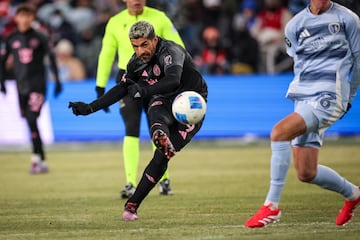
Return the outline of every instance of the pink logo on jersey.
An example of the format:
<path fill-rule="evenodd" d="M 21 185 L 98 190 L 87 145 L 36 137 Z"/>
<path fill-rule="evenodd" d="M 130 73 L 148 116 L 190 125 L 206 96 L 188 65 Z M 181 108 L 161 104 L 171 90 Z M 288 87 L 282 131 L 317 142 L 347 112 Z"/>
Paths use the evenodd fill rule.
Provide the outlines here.
<path fill-rule="evenodd" d="M 153 85 L 157 83 L 159 81 L 156 79 L 149 79 L 145 81 L 150 85 Z"/>
<path fill-rule="evenodd" d="M 153 72 L 155 76 L 160 76 L 161 72 L 161 71 L 158 65 L 156 63 L 153 67 Z"/>
<path fill-rule="evenodd" d="M 38 39 L 34 38 L 32 38 L 31 40 L 30 38 L 29 44 L 31 48 L 37 48 L 38 47 L 40 43 Z"/>
<path fill-rule="evenodd" d="M 17 49 L 21 47 L 21 42 L 18 40 L 17 40 L 12 43 L 12 47 L 13 49 Z"/>
<path fill-rule="evenodd" d="M 148 77 L 148 73 L 144 70 L 141 76 L 144 77 Z"/>
<path fill-rule="evenodd" d="M 18 51 L 19 57 L 20 62 L 24 64 L 27 64 L 31 62 L 33 58 L 33 49 L 29 48 L 23 48 Z"/>

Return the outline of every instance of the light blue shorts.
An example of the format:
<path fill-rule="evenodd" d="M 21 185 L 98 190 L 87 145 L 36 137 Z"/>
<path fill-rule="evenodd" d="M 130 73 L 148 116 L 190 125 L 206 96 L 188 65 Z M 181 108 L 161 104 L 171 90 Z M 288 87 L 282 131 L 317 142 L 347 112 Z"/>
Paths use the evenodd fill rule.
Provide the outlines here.
<path fill-rule="evenodd" d="M 308 98 L 294 101 L 294 112 L 295 112 L 302 116 L 306 124 L 307 129 L 306 133 L 297 137 L 292 140 L 292 146 L 304 146 L 309 147 L 320 148 L 322 145 L 324 137 L 324 132 L 341 117 L 342 117 L 344 113 L 343 104 L 337 102 L 335 96 L 327 94 L 324 94 Z"/>

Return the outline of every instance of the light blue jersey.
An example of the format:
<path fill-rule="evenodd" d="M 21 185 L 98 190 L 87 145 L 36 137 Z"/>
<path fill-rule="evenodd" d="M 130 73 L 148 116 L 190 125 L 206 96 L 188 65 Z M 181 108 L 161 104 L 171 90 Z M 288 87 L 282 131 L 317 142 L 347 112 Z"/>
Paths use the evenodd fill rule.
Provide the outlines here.
<path fill-rule="evenodd" d="M 360 22 L 358 16 L 346 8 L 336 3 L 331 3 L 331 7 L 326 12 L 319 15 L 315 15 L 310 12 L 308 7 L 301 11 L 290 20 L 286 26 L 285 31 L 287 50 L 288 55 L 294 58 L 294 78 L 289 87 L 286 97 L 292 99 L 301 99 L 315 96 L 321 94 L 328 94 L 336 96 L 336 100 L 342 108 L 346 108 L 347 103 L 350 99 L 351 86 L 349 78 L 353 63 L 353 54 L 360 51 Z"/>

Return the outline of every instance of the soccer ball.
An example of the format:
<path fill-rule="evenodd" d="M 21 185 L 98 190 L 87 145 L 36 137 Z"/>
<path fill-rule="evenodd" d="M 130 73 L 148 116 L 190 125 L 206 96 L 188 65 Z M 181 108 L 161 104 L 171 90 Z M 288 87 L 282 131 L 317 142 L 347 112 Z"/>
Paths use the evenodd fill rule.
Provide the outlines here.
<path fill-rule="evenodd" d="M 206 103 L 204 99 L 201 95 L 194 91 L 185 91 L 176 96 L 172 105 L 172 112 L 174 116 L 177 121 L 183 124 L 195 124 L 199 122 L 203 119 L 206 112 Z"/>

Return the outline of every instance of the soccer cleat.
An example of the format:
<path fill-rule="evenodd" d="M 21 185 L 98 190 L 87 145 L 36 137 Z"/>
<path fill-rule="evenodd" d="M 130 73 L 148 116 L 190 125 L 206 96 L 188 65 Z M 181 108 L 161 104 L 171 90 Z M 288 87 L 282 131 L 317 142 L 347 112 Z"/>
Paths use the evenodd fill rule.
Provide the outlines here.
<path fill-rule="evenodd" d="M 121 189 L 120 195 L 122 199 L 127 199 L 131 197 L 134 193 L 136 189 L 133 185 L 132 183 L 128 183 L 128 185 L 127 183 L 122 191 Z"/>
<path fill-rule="evenodd" d="M 354 212 L 356 208 L 360 205 L 360 198 L 359 196 L 356 200 L 352 201 L 346 200 L 343 207 L 339 212 L 336 219 L 336 225 L 341 226 L 345 225 L 347 223 L 351 220 L 354 215 Z"/>
<path fill-rule="evenodd" d="M 123 215 L 122 217 L 124 221 L 133 221 L 138 219 L 137 213 L 137 209 L 136 205 L 137 205 L 136 203 L 128 202 L 125 205 Z"/>
<path fill-rule="evenodd" d="M 32 162 L 29 172 L 31 174 L 39 174 L 48 173 L 49 170 L 47 165 L 44 161 L 40 161 L 38 162 Z"/>
<path fill-rule="evenodd" d="M 159 182 L 158 186 L 160 194 L 161 195 L 171 195 L 173 194 L 172 190 L 170 186 L 170 180 L 168 179 L 166 179 L 164 180 L 160 182 Z"/>
<path fill-rule="evenodd" d="M 258 211 L 258 212 L 245 222 L 245 226 L 251 228 L 263 227 L 273 222 L 274 223 L 280 220 L 281 215 L 281 211 L 280 208 L 274 209 L 276 210 L 271 210 L 270 205 L 271 207 L 271 203 L 267 205 L 263 205 Z"/>
<path fill-rule="evenodd" d="M 169 159 L 175 155 L 176 151 L 173 145 L 165 132 L 159 129 L 153 133 L 153 135 L 152 140 L 159 151 L 160 151 Z"/>

